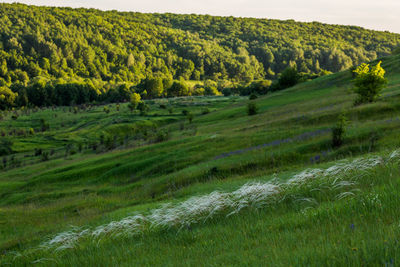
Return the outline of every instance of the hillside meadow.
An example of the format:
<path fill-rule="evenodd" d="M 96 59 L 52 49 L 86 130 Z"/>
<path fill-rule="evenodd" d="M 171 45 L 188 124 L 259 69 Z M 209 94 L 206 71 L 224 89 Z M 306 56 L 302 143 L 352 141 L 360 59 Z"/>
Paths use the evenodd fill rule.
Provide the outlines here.
<path fill-rule="evenodd" d="M 189 97 L 146 100 L 151 110 L 145 114 L 129 110 L 128 103 L 16 110 L 3 113 L 0 125 L 5 137 L 12 143 L 12 156 L 3 157 L 0 182 L 0 265 L 74 266 L 79 265 L 114 266 L 163 266 L 290 265 L 378 265 L 395 266 L 398 261 L 399 214 L 398 209 L 399 172 L 400 78 L 400 56 L 383 57 L 383 66 L 387 72 L 388 84 L 377 102 L 354 106 L 355 94 L 351 93 L 351 72 L 347 71 L 325 76 L 252 100 L 247 97 Z M 344 111 L 349 120 L 343 145 L 333 149 L 331 130 Z M 246 109 L 250 101 L 258 107 L 257 115 L 249 116 Z"/>

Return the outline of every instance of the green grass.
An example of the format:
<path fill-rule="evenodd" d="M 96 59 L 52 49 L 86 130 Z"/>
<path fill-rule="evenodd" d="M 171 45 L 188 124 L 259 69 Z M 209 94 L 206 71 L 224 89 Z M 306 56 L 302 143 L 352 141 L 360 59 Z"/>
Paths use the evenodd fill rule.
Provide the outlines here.
<path fill-rule="evenodd" d="M 123 218 L 135 212 L 147 212 L 165 202 L 179 203 L 194 195 L 203 195 L 217 190 L 232 191 L 250 181 L 268 181 L 276 174 L 288 178 L 306 168 L 328 166 L 341 159 L 363 156 L 372 153 L 386 153 L 400 147 L 398 131 L 400 126 L 400 57 L 384 58 L 383 66 L 387 71 L 389 83 L 378 103 L 353 107 L 355 95 L 349 93 L 351 76 L 348 71 L 323 77 L 255 100 L 260 112 L 254 116 L 246 116 L 247 99 L 236 97 L 194 97 L 148 101 L 152 109 L 146 117 L 131 113 L 124 103 L 118 112 L 114 104 L 109 114 L 104 113 L 102 106 L 73 113 L 66 108 L 46 109 L 19 116 L 17 120 L 11 120 L 11 113 L 5 115 L 0 123 L 0 129 L 7 133 L 13 130 L 39 128 L 42 117 L 51 125 L 48 132 L 37 131 L 33 136 L 12 136 L 15 162 L 0 170 L 0 263 L 15 265 L 26 265 L 42 258 L 40 264 L 68 266 L 82 265 L 109 266 L 155 265 L 170 266 L 182 265 L 193 266 L 269 265 L 284 266 L 311 265 L 315 266 L 334 265 L 396 265 L 398 260 L 399 213 L 398 209 L 399 169 L 393 165 L 373 169 L 357 186 L 358 190 L 352 198 L 339 200 L 332 196 L 316 195 L 319 204 L 310 206 L 298 203 L 284 203 L 269 209 L 249 209 L 231 217 L 220 216 L 191 228 L 148 231 L 144 235 L 128 238 L 106 238 L 97 246 L 88 241 L 80 243 L 78 247 L 55 254 L 33 250 L 47 239 L 74 226 L 93 227 Z M 301 135 L 305 133 L 332 127 L 344 109 L 351 123 L 347 128 L 345 143 L 340 149 L 331 149 L 331 137 L 329 133 L 253 150 L 217 159 L 219 155 Z M 110 152 L 100 145 L 96 152 L 86 146 L 92 142 L 99 142 L 102 133 L 106 136 L 128 137 Z M 40 158 L 32 156 L 36 148 L 54 152 L 49 161 L 42 162 Z M 155 144 L 154 138 L 161 129 L 169 132 L 169 139 Z M 183 108 L 195 115 L 191 125 L 182 113 Z M 76 153 L 65 155 L 66 144 L 72 144 Z M 173 107 L 173 113 L 159 107 L 161 103 Z M 210 114 L 201 114 L 205 106 L 210 110 Z M 83 143 L 82 152 L 78 151 L 78 143 Z M 23 253 L 14 259 L 14 252 Z M 310 161 L 318 155 L 319 162 Z M 376 195 L 380 204 L 373 203 Z"/>

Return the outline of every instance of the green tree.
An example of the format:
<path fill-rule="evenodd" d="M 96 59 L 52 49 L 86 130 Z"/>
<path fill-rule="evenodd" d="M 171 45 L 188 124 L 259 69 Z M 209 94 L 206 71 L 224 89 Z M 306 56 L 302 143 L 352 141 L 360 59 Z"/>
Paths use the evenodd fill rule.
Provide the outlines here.
<path fill-rule="evenodd" d="M 288 67 L 282 72 L 278 80 L 278 83 L 280 88 L 278 89 L 284 89 L 290 87 L 291 87 L 297 84 L 300 78 L 300 75 L 299 75 L 296 67 Z"/>
<path fill-rule="evenodd" d="M 184 82 L 179 81 L 175 81 L 169 89 L 168 92 L 168 97 L 172 97 L 183 96 L 188 95 L 189 91 L 188 87 L 187 86 Z"/>
<path fill-rule="evenodd" d="M 137 107 L 137 108 L 140 112 L 141 115 L 146 115 L 150 109 L 148 105 L 143 101 L 140 101 Z"/>
<path fill-rule="evenodd" d="M 376 66 L 370 68 L 369 64 L 362 64 L 353 71 L 357 75 L 353 81 L 354 87 L 354 92 L 358 94 L 358 97 L 355 102 L 357 104 L 363 103 L 372 102 L 376 101 L 379 96 L 381 91 L 387 84 L 387 80 L 384 76 L 386 71 L 381 67 L 381 60 Z"/>
<path fill-rule="evenodd" d="M 140 95 L 136 93 L 132 93 L 130 97 L 130 102 L 128 106 L 131 111 L 131 112 L 136 109 L 138 105 L 141 101 L 141 99 Z"/>
<path fill-rule="evenodd" d="M 3 110 L 11 108 L 13 106 L 18 94 L 13 93 L 9 88 L 5 87 L 0 87 L 0 110 Z"/>
<path fill-rule="evenodd" d="M 147 97 L 152 98 L 157 98 L 162 96 L 163 94 L 163 80 L 160 78 L 150 78 L 145 82 L 145 86 L 147 93 Z"/>

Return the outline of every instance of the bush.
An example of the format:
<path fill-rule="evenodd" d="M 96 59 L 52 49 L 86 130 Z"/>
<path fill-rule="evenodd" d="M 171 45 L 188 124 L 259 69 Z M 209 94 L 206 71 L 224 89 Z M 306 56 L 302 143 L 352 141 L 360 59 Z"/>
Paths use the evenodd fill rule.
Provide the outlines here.
<path fill-rule="evenodd" d="M 187 116 L 187 118 L 190 124 L 191 123 L 192 123 L 194 117 L 192 113 L 191 115 L 190 112 Z"/>
<path fill-rule="evenodd" d="M 354 85 L 354 92 L 358 94 L 358 98 L 356 99 L 355 104 L 359 104 L 371 102 L 374 102 L 380 95 L 381 90 L 387 85 L 387 81 L 384 77 L 385 71 L 381 66 L 381 62 L 380 62 L 370 70 L 369 64 L 362 64 L 353 71 L 356 73 L 356 77 L 353 81 Z"/>
<path fill-rule="evenodd" d="M 251 102 L 247 104 L 247 114 L 250 116 L 257 114 L 258 110 L 258 109 L 257 105 L 253 102 Z"/>
<path fill-rule="evenodd" d="M 259 97 L 255 94 L 253 93 L 249 96 L 249 100 L 254 100 L 258 98 Z"/>
<path fill-rule="evenodd" d="M 186 116 L 189 114 L 189 111 L 185 109 L 183 111 L 182 109 L 182 113 L 185 117 Z"/>
<path fill-rule="evenodd" d="M 41 160 L 44 161 L 48 161 L 49 159 L 49 153 L 47 152 L 43 152 L 41 155 Z"/>
<path fill-rule="evenodd" d="M 141 98 L 139 94 L 135 93 L 134 93 L 130 95 L 130 102 L 128 106 L 132 113 L 134 109 L 136 109 L 141 101 Z"/>
<path fill-rule="evenodd" d="M 40 149 L 36 148 L 34 150 L 34 156 L 38 156 L 42 155 L 42 149 L 38 148 Z"/>
<path fill-rule="evenodd" d="M 278 83 L 279 89 L 283 89 L 291 87 L 295 85 L 299 82 L 300 78 L 300 76 L 297 70 L 297 68 L 293 67 L 288 67 L 282 72 L 280 78 L 279 76 Z"/>
<path fill-rule="evenodd" d="M 158 131 L 156 137 L 155 141 L 157 142 L 161 142 L 166 141 L 169 139 L 169 135 L 168 131 L 164 130 L 160 130 L 162 131 Z"/>
<path fill-rule="evenodd" d="M 231 88 L 225 88 L 222 90 L 222 94 L 227 97 L 227 96 L 231 96 L 232 95 L 232 91 Z"/>
<path fill-rule="evenodd" d="M 211 111 L 207 108 L 203 108 L 201 112 L 203 115 L 211 113 L 209 112 Z"/>
<path fill-rule="evenodd" d="M 150 109 L 148 105 L 144 102 L 142 101 L 138 104 L 137 108 L 140 112 L 140 115 L 146 115 Z"/>
<path fill-rule="evenodd" d="M 8 155 L 12 153 L 12 148 L 13 142 L 10 140 L 5 138 L 1 138 L 0 141 L 0 156 Z"/>
<path fill-rule="evenodd" d="M 40 127 L 42 131 L 43 132 L 44 132 L 50 129 L 50 127 L 48 123 L 43 119 L 40 119 Z"/>
<path fill-rule="evenodd" d="M 339 147 L 343 144 L 345 132 L 345 128 L 347 124 L 348 123 L 347 118 L 343 112 L 339 117 L 336 126 L 332 128 L 332 145 L 334 148 L 338 148 Z"/>

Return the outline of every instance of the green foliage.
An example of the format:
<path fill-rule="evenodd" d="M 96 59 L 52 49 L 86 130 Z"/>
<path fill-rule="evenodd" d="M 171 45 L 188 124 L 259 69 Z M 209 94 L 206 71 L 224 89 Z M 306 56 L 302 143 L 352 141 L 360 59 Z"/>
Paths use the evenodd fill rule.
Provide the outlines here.
<path fill-rule="evenodd" d="M 249 96 L 249 100 L 254 100 L 258 98 L 258 96 L 254 93 Z"/>
<path fill-rule="evenodd" d="M 370 69 L 369 64 L 362 64 L 353 71 L 357 75 L 353 81 L 355 87 L 353 91 L 359 95 L 355 102 L 356 104 L 372 102 L 376 101 L 379 96 L 382 89 L 386 86 L 387 82 L 386 78 L 384 77 L 385 71 L 381 66 L 381 60 L 377 65 Z"/>
<path fill-rule="evenodd" d="M 223 87 L 207 84 L 192 91 L 181 83 L 181 79 L 224 81 L 249 84 L 254 80 L 274 80 L 288 67 L 297 66 L 299 72 L 317 75 L 325 71 L 336 72 L 378 57 L 389 55 L 400 42 L 400 35 L 386 32 L 377 32 L 349 26 L 336 26 L 317 23 L 303 23 L 262 19 L 214 17 L 199 15 L 151 14 L 123 12 L 104 12 L 99 10 L 28 6 L 20 4 L 0 4 L 0 27 L 2 31 L 0 38 L 0 86 L 10 88 L 15 95 L 16 99 L 7 92 L 5 99 L 0 100 L 0 109 L 8 109 L 13 106 L 26 106 L 77 105 L 94 102 L 127 102 L 133 90 L 144 98 L 168 96 L 201 95 L 219 95 Z M 293 79 L 283 79 L 287 73 L 281 76 L 281 88 L 293 85 Z M 258 84 L 257 94 L 264 94 L 269 85 Z M 248 95 L 253 92 L 248 92 L 241 95 Z"/>
<path fill-rule="evenodd" d="M 0 137 L 0 156 L 3 156 L 11 154 L 13 152 L 12 149 L 13 142 L 10 140 L 3 137 Z"/>
<path fill-rule="evenodd" d="M 0 87 L 0 110 L 3 110 L 11 108 L 13 106 L 17 96 L 19 95 L 14 93 L 8 88 L 3 86 L 4 87 Z"/>
<path fill-rule="evenodd" d="M 210 112 L 209 108 L 203 108 L 201 112 L 201 114 L 206 115 L 204 114 L 209 114 Z"/>
<path fill-rule="evenodd" d="M 161 130 L 157 132 L 155 142 L 163 142 L 168 140 L 169 138 L 169 132 L 166 130 Z"/>
<path fill-rule="evenodd" d="M 222 90 L 222 94 L 225 96 L 231 96 L 232 94 L 232 89 L 230 88 L 225 88 Z"/>
<path fill-rule="evenodd" d="M 187 85 L 184 82 L 180 81 L 175 81 L 172 85 L 168 90 L 167 93 L 169 97 L 187 96 L 189 93 L 189 89 Z"/>
<path fill-rule="evenodd" d="M 131 111 L 131 112 L 136 109 L 141 101 L 141 98 L 139 94 L 137 93 L 132 93 L 130 97 L 130 101 L 129 106 L 128 106 Z"/>
<path fill-rule="evenodd" d="M 338 118 L 338 120 L 335 127 L 332 128 L 332 145 L 334 148 L 338 148 L 339 147 L 343 144 L 345 133 L 345 127 L 347 126 L 348 122 L 348 120 L 345 113 L 343 112 Z"/>
<path fill-rule="evenodd" d="M 141 115 L 145 115 L 149 112 L 150 108 L 144 101 L 140 101 L 138 104 L 137 108 L 140 112 Z"/>
<path fill-rule="evenodd" d="M 256 115 L 258 111 L 258 107 L 257 107 L 256 103 L 255 103 L 251 101 L 251 103 L 250 101 L 247 105 L 247 113 L 249 116 Z"/>
<path fill-rule="evenodd" d="M 298 72 L 296 67 L 288 67 L 282 72 L 278 80 L 278 87 L 279 89 L 283 89 L 294 86 L 295 85 L 299 82 L 300 78 L 300 76 Z"/>
<path fill-rule="evenodd" d="M 194 115 L 191 113 L 190 112 L 187 116 L 187 118 L 190 124 L 193 122 Z"/>

